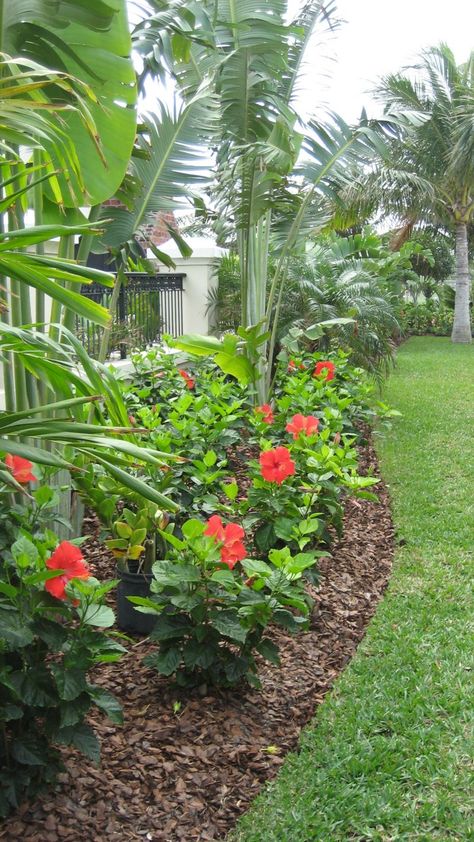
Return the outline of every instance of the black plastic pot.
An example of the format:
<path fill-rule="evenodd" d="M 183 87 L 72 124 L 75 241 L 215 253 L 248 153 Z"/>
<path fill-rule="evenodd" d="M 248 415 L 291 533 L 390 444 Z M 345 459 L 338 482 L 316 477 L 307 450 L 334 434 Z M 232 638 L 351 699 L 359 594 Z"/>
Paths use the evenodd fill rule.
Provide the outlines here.
<path fill-rule="evenodd" d="M 118 573 L 119 581 L 117 588 L 117 625 L 122 631 L 133 634 L 141 634 L 146 635 L 150 634 L 153 629 L 156 622 L 156 615 L 146 614 L 136 610 L 134 605 L 126 598 L 130 596 L 149 597 L 150 593 L 150 584 L 153 578 L 151 574 L 137 573 L 123 571 Z"/>

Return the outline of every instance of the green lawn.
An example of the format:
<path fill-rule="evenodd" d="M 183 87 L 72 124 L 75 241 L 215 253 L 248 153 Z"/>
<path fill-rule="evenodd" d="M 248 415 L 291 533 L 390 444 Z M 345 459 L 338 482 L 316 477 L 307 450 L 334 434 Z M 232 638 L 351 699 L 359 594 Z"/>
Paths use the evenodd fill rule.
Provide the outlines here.
<path fill-rule="evenodd" d="M 379 446 L 384 477 L 390 485 L 398 537 L 401 542 L 390 586 L 356 655 L 321 708 L 313 725 L 302 736 L 300 754 L 288 757 L 277 780 L 261 796 L 230 838 L 235 842 L 290 842 L 354 840 L 424 840 L 474 840 L 474 674 L 473 669 L 474 439 L 474 347 L 452 346 L 448 340 L 422 337 L 412 339 L 399 350 L 397 367 L 386 388 L 386 400 L 403 413 Z"/>

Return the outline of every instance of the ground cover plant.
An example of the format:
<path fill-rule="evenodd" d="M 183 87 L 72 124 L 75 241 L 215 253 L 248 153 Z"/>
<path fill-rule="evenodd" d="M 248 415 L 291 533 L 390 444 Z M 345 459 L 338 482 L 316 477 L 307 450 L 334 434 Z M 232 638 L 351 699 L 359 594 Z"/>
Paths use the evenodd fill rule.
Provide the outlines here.
<path fill-rule="evenodd" d="M 400 350 L 397 368 L 386 387 L 386 396 L 400 408 L 403 416 L 380 444 L 383 472 L 390 484 L 399 543 L 398 558 L 386 598 L 382 601 L 359 651 L 320 710 L 316 723 L 303 734 L 300 753 L 288 759 L 275 783 L 243 819 L 237 832 L 229 838 L 242 842 L 300 840 L 469 839 L 473 832 L 470 758 L 472 754 L 472 654 L 470 644 L 472 612 L 472 511 L 466 504 L 473 490 L 467 471 L 473 445 L 465 424 L 466 412 L 472 412 L 470 385 L 474 369 L 472 349 L 456 347 L 439 338 L 412 338 Z M 437 395 L 437 412 L 433 413 L 433 394 Z"/>

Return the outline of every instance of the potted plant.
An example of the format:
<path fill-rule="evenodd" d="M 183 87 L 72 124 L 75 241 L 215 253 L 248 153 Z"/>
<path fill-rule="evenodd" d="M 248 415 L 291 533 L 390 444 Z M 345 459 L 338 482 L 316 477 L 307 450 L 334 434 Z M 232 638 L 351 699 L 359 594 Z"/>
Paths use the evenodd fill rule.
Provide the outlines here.
<path fill-rule="evenodd" d="M 113 524 L 114 537 L 104 543 L 117 560 L 118 579 L 117 594 L 117 623 L 120 629 L 128 633 L 149 634 L 153 629 L 156 618 L 137 611 L 127 597 L 133 596 L 146 597 L 150 594 L 150 586 L 152 579 L 152 567 L 157 557 L 157 551 L 161 552 L 163 540 L 157 530 L 164 529 L 168 522 L 168 516 L 153 503 L 143 500 L 139 510 L 134 511 L 129 508 L 123 508 L 118 519 Z"/>

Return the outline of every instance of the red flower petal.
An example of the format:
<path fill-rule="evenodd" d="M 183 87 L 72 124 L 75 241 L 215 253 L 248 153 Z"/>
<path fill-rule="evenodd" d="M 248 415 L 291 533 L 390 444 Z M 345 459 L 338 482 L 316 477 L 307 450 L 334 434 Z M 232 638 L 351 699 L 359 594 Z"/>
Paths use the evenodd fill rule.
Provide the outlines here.
<path fill-rule="evenodd" d="M 66 574 L 71 566 L 77 567 L 75 564 L 83 562 L 83 557 L 80 548 L 67 541 L 62 541 L 46 562 L 47 569 L 59 569 L 64 570 Z M 82 564 L 83 569 L 87 570 L 84 564 Z"/>
<path fill-rule="evenodd" d="M 25 483 L 36 481 L 37 477 L 33 474 L 31 470 L 33 466 L 32 462 L 18 455 L 7 454 L 5 461 L 13 476 L 16 481 L 22 484 L 27 484 Z"/>
<path fill-rule="evenodd" d="M 90 576 L 89 570 L 83 559 L 82 553 L 78 547 L 64 540 L 56 549 L 49 559 L 46 560 L 46 567 L 51 570 L 59 570 L 63 571 L 61 574 L 48 580 L 45 584 L 45 589 L 55 597 L 59 599 L 66 599 L 65 585 L 71 580 L 76 578 L 85 579 Z"/>
<path fill-rule="evenodd" d="M 65 586 L 69 580 L 66 576 L 61 575 L 48 580 L 45 583 L 45 588 L 51 595 L 57 599 L 65 600 L 67 597 L 65 590 Z"/>
<path fill-rule="evenodd" d="M 272 409 L 269 404 L 265 404 L 255 408 L 256 413 L 262 416 L 261 420 L 265 423 L 270 424 L 274 422 L 274 417 Z"/>
<path fill-rule="evenodd" d="M 306 417 L 299 413 L 294 415 L 291 421 L 286 426 L 287 431 L 293 434 L 293 438 L 297 439 L 299 435 L 303 433 L 307 435 L 311 435 L 317 432 L 319 421 L 315 416 L 308 416 Z"/>
<path fill-rule="evenodd" d="M 180 375 L 185 381 L 186 385 L 189 389 L 193 389 L 195 385 L 195 381 L 194 380 L 185 370 L 179 369 L 178 368 L 178 372 Z"/>
<path fill-rule="evenodd" d="M 228 523 L 225 528 L 225 535 L 224 539 L 226 546 L 234 542 L 239 541 L 245 536 L 245 532 L 243 528 L 239 525 L 234 523 Z"/>
<path fill-rule="evenodd" d="M 203 535 L 214 537 L 219 541 L 224 541 L 225 536 L 223 524 L 221 518 L 217 515 L 213 515 L 207 522 L 206 528 Z"/>

